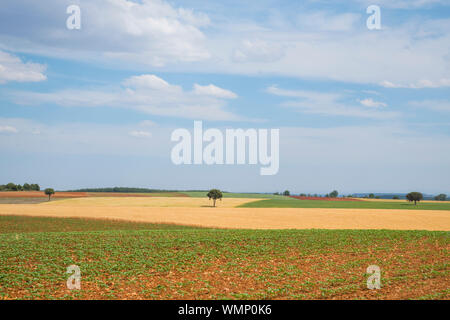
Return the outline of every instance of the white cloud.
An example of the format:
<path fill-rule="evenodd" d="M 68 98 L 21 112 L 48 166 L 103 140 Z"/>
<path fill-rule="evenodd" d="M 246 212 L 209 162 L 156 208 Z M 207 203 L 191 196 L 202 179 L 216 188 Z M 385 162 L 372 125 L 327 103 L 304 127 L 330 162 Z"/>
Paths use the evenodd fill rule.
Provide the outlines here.
<path fill-rule="evenodd" d="M 15 127 L 7 125 L 0 125 L 0 133 L 18 133 L 18 131 Z"/>
<path fill-rule="evenodd" d="M 371 107 L 376 108 L 381 107 L 385 107 L 388 105 L 382 102 L 375 101 L 371 98 L 365 98 L 367 99 L 359 100 L 358 100 L 361 104 L 367 107 Z"/>
<path fill-rule="evenodd" d="M 149 138 L 153 135 L 151 133 L 147 131 L 138 130 L 134 130 L 130 132 L 129 131 L 129 135 L 134 137 L 141 138 Z"/>
<path fill-rule="evenodd" d="M 145 113 L 155 115 L 203 120 L 232 121 L 248 120 L 224 109 L 227 102 L 223 99 L 233 98 L 237 96 L 230 91 L 211 85 L 202 87 L 197 85 L 193 91 L 186 91 L 180 86 L 171 84 L 154 75 L 141 75 L 130 77 L 122 82 L 123 88 L 110 87 L 86 90 L 65 90 L 48 93 L 24 92 L 14 92 L 12 98 L 16 104 L 33 105 L 46 103 L 69 107 L 116 107 L 133 109 Z"/>
<path fill-rule="evenodd" d="M 245 62 L 265 62 L 263 63 L 278 61 L 284 54 L 284 50 L 280 45 L 273 43 L 269 43 L 265 41 L 259 40 L 243 40 L 239 47 L 234 49 L 232 55 L 232 61 L 240 63 Z"/>
<path fill-rule="evenodd" d="M 6 52 L 0 51 L 0 83 L 4 83 L 12 81 L 19 82 L 34 82 L 43 81 L 47 79 L 45 75 L 43 74 L 46 70 L 46 66 L 40 64 L 28 62 L 24 62 L 19 58 Z"/>
<path fill-rule="evenodd" d="M 95 0 L 83 2 L 82 11 L 82 29 L 76 32 L 70 31 L 61 26 L 61 16 L 56 12 L 65 12 L 64 1 L 43 0 L 38 2 L 16 0 L 3 5 L 0 10 L 0 48 L 102 64 L 112 68 L 124 68 L 146 72 L 154 72 L 156 66 L 162 71 L 259 75 L 278 75 L 311 79 L 328 79 L 345 82 L 381 84 L 388 86 L 435 87 L 448 85 L 448 71 L 450 67 L 450 18 L 437 19 L 420 14 L 407 16 L 398 21 L 382 20 L 382 30 L 370 31 L 365 26 L 366 11 L 358 4 L 352 12 L 342 14 L 323 10 L 309 11 L 296 20 L 295 13 L 279 11 L 281 24 L 275 25 L 262 19 L 228 17 L 217 11 L 212 22 L 206 14 L 188 9 L 180 8 L 161 0 L 147 0 L 140 2 L 120 0 Z M 378 4 L 382 6 L 405 6 L 409 3 L 418 6 L 434 3 L 445 4 L 444 1 L 419 0 L 394 2 L 389 0 Z M 16 18 L 23 15 L 33 17 L 24 27 L 23 20 Z"/>
<path fill-rule="evenodd" d="M 210 84 L 205 86 L 197 85 L 199 84 L 194 84 L 194 93 L 198 95 L 203 95 L 217 97 L 217 98 L 232 99 L 237 98 L 237 95 L 231 91 L 217 87 L 217 86 Z"/>
<path fill-rule="evenodd" d="M 90 61 L 100 61 L 104 63 L 120 60 L 132 65 L 137 63 L 141 65 L 154 66 L 163 66 L 169 63 L 198 61 L 208 59 L 210 55 L 204 44 L 205 37 L 200 28 L 208 26 L 210 22 L 209 17 L 203 13 L 198 13 L 190 9 L 179 8 L 165 1 L 159 0 L 144 0 L 139 2 L 123 0 L 89 0 L 80 4 L 82 21 L 80 30 L 75 31 L 66 29 L 63 21 L 66 7 L 71 3 L 67 0 L 56 3 L 51 0 L 42 0 L 37 4 L 24 0 L 18 0 L 13 3 L 3 5 L 4 11 L 0 10 L 6 29 L 0 30 L 0 42 L 5 46 L 24 52 L 43 53 L 52 56 L 76 59 L 86 59 Z M 28 27 L 23 27 L 24 19 L 18 19 L 23 16 L 33 16 L 27 20 Z"/>
<path fill-rule="evenodd" d="M 125 86 L 133 87 L 138 88 L 146 88 L 160 90 L 165 90 L 171 87 L 170 86 L 165 80 L 164 80 L 154 75 L 149 74 L 145 74 L 147 75 L 133 76 L 127 79 L 123 82 Z"/>
<path fill-rule="evenodd" d="M 387 88 L 405 88 L 414 89 L 433 88 L 446 87 L 450 87 L 450 79 L 441 79 L 433 81 L 424 79 L 426 80 L 420 80 L 414 83 L 403 84 L 393 83 L 389 81 L 381 81 L 380 85 Z"/>
<path fill-rule="evenodd" d="M 268 93 L 275 95 L 284 97 L 295 98 L 294 100 L 285 101 L 281 105 L 286 107 L 290 107 L 300 112 L 311 114 L 319 114 L 329 116 L 340 116 L 377 119 L 390 119 L 400 115 L 396 112 L 388 112 L 383 110 L 362 108 L 358 106 L 348 105 L 343 101 L 347 98 L 344 94 L 322 92 L 299 90 L 289 90 L 281 89 L 275 86 L 271 86 L 267 90 Z"/>

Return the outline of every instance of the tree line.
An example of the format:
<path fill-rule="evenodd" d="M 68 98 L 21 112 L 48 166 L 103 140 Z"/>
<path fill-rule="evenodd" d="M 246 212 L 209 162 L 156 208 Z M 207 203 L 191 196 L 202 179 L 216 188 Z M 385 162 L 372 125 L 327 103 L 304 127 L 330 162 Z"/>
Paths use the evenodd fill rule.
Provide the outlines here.
<path fill-rule="evenodd" d="M 34 184 L 24 183 L 23 185 L 17 184 L 11 182 L 9 183 L 4 185 L 0 185 L 0 191 L 40 191 L 40 187 L 39 184 Z"/>

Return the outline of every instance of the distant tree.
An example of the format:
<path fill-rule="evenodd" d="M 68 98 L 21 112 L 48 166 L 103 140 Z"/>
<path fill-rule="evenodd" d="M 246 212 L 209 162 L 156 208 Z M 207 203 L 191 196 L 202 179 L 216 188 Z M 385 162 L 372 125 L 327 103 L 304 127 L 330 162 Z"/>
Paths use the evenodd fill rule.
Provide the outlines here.
<path fill-rule="evenodd" d="M 406 199 L 411 202 L 414 201 L 415 206 L 417 203 L 417 201 L 419 201 L 423 199 L 423 197 L 422 193 L 418 192 L 411 192 L 406 195 Z"/>
<path fill-rule="evenodd" d="M 284 196 L 289 196 L 290 194 L 291 193 L 287 190 L 286 189 L 283 193 Z"/>
<path fill-rule="evenodd" d="M 22 191 L 23 189 L 22 185 L 18 184 L 15 186 L 17 187 L 17 191 Z"/>
<path fill-rule="evenodd" d="M 280 193 L 279 192 L 275 192 L 274 195 L 280 195 Z"/>
<path fill-rule="evenodd" d="M 306 197 L 306 194 L 305 193 L 301 193 L 300 196 Z"/>
<path fill-rule="evenodd" d="M 434 200 L 441 201 L 446 201 L 447 197 L 447 195 L 445 194 L 440 194 L 436 196 L 435 195 Z"/>
<path fill-rule="evenodd" d="M 338 195 L 338 191 L 334 190 L 335 191 L 333 191 L 328 195 L 332 198 L 336 198 Z"/>
<path fill-rule="evenodd" d="M 54 194 L 55 194 L 55 193 L 54 189 L 50 188 L 46 188 L 44 191 L 45 194 L 48 195 L 48 201 L 50 201 L 50 197 Z"/>
<path fill-rule="evenodd" d="M 325 197 L 328 198 L 329 198 L 329 194 L 326 194 Z"/>
<path fill-rule="evenodd" d="M 37 184 L 31 184 L 31 189 L 35 191 L 40 191 L 40 186 Z"/>
<path fill-rule="evenodd" d="M 6 190 L 11 191 L 17 191 L 17 186 L 13 183 L 11 182 L 6 185 Z"/>
<path fill-rule="evenodd" d="M 375 199 L 380 199 L 380 196 L 375 196 Z"/>
<path fill-rule="evenodd" d="M 209 199 L 209 200 L 213 199 L 213 205 L 215 208 L 216 204 L 216 200 L 219 199 L 221 200 L 223 196 L 222 192 L 220 190 L 216 189 L 212 189 L 208 192 L 207 196 Z"/>
<path fill-rule="evenodd" d="M 373 193 L 370 193 L 368 197 L 370 198 L 374 198 L 375 197 Z"/>
<path fill-rule="evenodd" d="M 27 183 L 24 183 L 23 188 L 24 191 L 28 191 L 32 190 L 31 187 L 31 185 Z"/>
<path fill-rule="evenodd" d="M 399 197 L 395 195 L 394 195 L 392 199 L 397 200 L 399 199 Z"/>

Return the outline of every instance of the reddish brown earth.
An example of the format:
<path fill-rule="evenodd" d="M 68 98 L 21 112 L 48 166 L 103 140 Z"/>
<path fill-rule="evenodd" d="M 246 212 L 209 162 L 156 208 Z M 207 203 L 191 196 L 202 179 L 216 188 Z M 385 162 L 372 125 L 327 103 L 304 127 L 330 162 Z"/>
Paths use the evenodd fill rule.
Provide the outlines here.
<path fill-rule="evenodd" d="M 159 197 L 163 196 L 184 197 L 188 197 L 188 195 L 179 192 L 161 193 L 135 193 L 95 192 L 60 192 L 56 191 L 52 198 L 68 198 L 91 197 Z M 47 198 L 48 196 L 42 191 L 8 191 L 4 192 L 0 192 L 0 198 Z"/>
<path fill-rule="evenodd" d="M 335 201 L 363 201 L 363 200 L 352 198 L 335 198 L 317 197 L 299 196 L 289 196 L 292 198 L 303 200 L 316 200 Z"/>

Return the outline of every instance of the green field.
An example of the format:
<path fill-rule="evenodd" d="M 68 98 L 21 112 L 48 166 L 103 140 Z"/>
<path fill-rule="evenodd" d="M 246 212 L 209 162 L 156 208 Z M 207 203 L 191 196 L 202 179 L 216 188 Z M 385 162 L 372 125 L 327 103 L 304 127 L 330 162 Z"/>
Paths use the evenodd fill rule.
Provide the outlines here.
<path fill-rule="evenodd" d="M 242 205 L 239 207 L 254 208 L 343 208 L 366 209 L 398 209 L 421 210 L 450 210 L 450 203 L 420 203 L 416 204 L 408 202 L 393 202 L 371 201 L 338 201 L 316 200 L 301 200 L 293 198 L 288 198 L 289 200 L 270 199 L 251 202 Z"/>
<path fill-rule="evenodd" d="M 448 287 L 450 232 L 367 230 L 225 230 L 98 220 L 2 216 L 0 222 L 0 299 L 78 299 L 82 298 L 115 299 L 330 299 L 338 298 L 355 299 L 448 299 L 450 295 Z M 373 264 L 380 266 L 382 273 L 382 290 L 366 290 L 366 268 Z M 73 264 L 79 266 L 82 274 L 81 291 L 66 289 L 66 267 Z"/>

